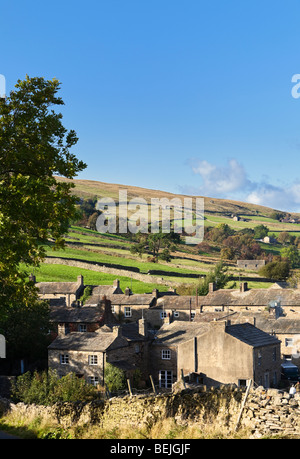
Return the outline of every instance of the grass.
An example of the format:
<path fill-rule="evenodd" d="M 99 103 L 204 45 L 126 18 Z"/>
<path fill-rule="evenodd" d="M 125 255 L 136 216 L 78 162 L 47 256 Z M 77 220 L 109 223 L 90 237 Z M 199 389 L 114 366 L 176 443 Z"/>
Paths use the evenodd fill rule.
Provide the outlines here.
<path fill-rule="evenodd" d="M 56 250 L 54 251 L 50 248 L 47 249 L 47 256 L 57 257 L 64 258 L 72 258 L 84 260 L 97 262 L 107 264 L 116 264 L 124 266 L 135 267 L 139 268 L 141 273 L 148 273 L 149 270 L 153 270 L 174 271 L 187 274 L 191 272 L 190 270 L 182 268 L 176 268 L 167 264 L 159 263 L 155 263 L 149 262 L 145 260 L 145 254 L 143 258 L 131 256 L 131 258 L 121 257 L 113 255 L 108 255 L 107 253 L 90 251 L 82 249 L 75 249 L 67 247 L 66 249 L 62 250 Z M 199 275 L 203 273 L 199 270 Z"/>
<path fill-rule="evenodd" d="M 177 424 L 174 419 L 168 418 L 157 422 L 151 428 L 147 427 L 136 429 L 129 426 L 119 425 L 109 429 L 105 429 L 98 425 L 71 426 L 63 427 L 47 415 L 45 416 L 33 417 L 27 414 L 23 416 L 16 415 L 12 412 L 0 418 L 0 429 L 18 437 L 26 439 L 138 439 L 142 440 L 149 439 L 155 439 L 159 440 L 164 439 L 184 439 L 188 440 L 195 439 L 245 439 L 249 438 L 250 432 L 246 430 L 241 430 L 237 432 L 230 432 L 225 428 L 217 428 L 211 424 L 200 426 L 195 425 L 187 426 L 182 426 Z"/>
<path fill-rule="evenodd" d="M 63 265 L 43 263 L 39 268 L 35 268 L 34 272 L 37 282 L 76 282 L 78 276 L 82 273 L 85 285 L 112 285 L 114 281 L 117 277 L 120 281 L 120 288 L 124 291 L 126 287 L 132 288 L 133 293 L 151 293 L 155 287 L 161 291 L 167 291 L 169 287 L 159 284 L 143 282 L 127 276 L 117 276 L 114 274 L 103 273 L 81 268 Z M 24 266 L 24 270 L 26 270 Z"/>

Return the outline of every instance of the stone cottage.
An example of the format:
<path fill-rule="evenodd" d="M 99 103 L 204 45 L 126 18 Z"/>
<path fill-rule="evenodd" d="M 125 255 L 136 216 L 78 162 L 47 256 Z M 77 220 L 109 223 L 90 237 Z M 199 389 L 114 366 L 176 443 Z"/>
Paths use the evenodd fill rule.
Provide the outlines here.
<path fill-rule="evenodd" d="M 104 373 L 106 362 L 110 363 L 124 371 L 127 378 L 133 380 L 137 371 L 142 381 L 146 379 L 148 374 L 148 351 L 147 328 L 144 320 L 138 323 L 134 324 L 126 324 L 122 326 L 111 326 L 105 325 L 92 332 L 73 332 L 66 334 L 61 334 L 52 342 L 48 348 L 48 367 L 57 371 L 59 377 L 65 376 L 69 373 L 75 373 L 78 377 L 82 377 L 88 382 L 95 385 L 105 385 L 105 377 Z"/>
<path fill-rule="evenodd" d="M 77 277 L 77 282 L 41 282 L 34 284 L 38 289 L 38 294 L 41 299 L 49 301 L 50 306 L 59 305 L 70 307 L 76 304 L 83 293 L 84 289 L 84 280 L 82 275 Z M 30 280 L 35 281 L 35 277 L 31 275 Z"/>
<path fill-rule="evenodd" d="M 158 331 L 150 349 L 151 369 L 154 378 L 160 387 L 171 387 L 173 383 L 183 376 L 190 378 L 210 386 L 216 386 L 220 384 L 234 383 L 240 386 L 245 385 L 250 378 L 256 383 L 265 387 L 276 387 L 280 379 L 280 341 L 275 337 L 268 334 L 248 323 L 232 325 L 225 321 L 214 321 L 203 323 L 175 322 L 163 325 Z"/>

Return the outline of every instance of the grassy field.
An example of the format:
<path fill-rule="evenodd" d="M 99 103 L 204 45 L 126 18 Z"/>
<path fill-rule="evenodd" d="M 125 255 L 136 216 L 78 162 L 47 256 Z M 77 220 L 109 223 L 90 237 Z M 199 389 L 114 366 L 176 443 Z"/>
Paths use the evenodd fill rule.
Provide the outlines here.
<path fill-rule="evenodd" d="M 116 277 L 120 280 L 121 289 L 124 291 L 126 287 L 132 288 L 133 293 L 151 293 L 154 288 L 157 288 L 161 291 L 167 291 L 169 287 L 162 285 L 143 282 L 127 276 L 117 276 L 112 274 L 97 272 L 91 270 L 75 267 L 56 264 L 51 264 L 43 263 L 40 268 L 35 268 L 34 272 L 37 282 L 76 282 L 78 275 L 83 275 L 85 285 L 112 285 Z M 29 270 L 27 274 L 30 274 Z"/>
<path fill-rule="evenodd" d="M 121 235 L 106 233 L 102 234 L 87 228 L 72 226 L 66 236 L 67 246 L 65 250 L 52 251 L 51 247 L 47 247 L 47 256 L 79 260 L 108 265 L 121 265 L 124 269 L 124 275 L 119 276 L 122 284 L 122 288 L 132 285 L 135 292 L 149 291 L 158 285 L 134 280 L 134 273 L 130 273 L 126 268 L 134 267 L 139 268 L 141 274 L 147 274 L 149 270 L 157 270 L 164 271 L 158 277 L 173 283 L 191 283 L 198 280 L 183 275 L 192 273 L 201 276 L 206 274 L 220 258 L 219 249 L 200 254 L 195 246 L 180 244 L 170 263 L 161 261 L 154 263 L 149 261 L 147 255 L 140 257 L 129 252 L 133 242 Z M 273 209 L 255 205 L 226 200 L 214 199 L 205 197 L 205 226 L 215 226 L 221 223 L 226 223 L 235 230 L 254 227 L 263 224 L 267 226 L 270 234 L 278 235 L 282 230 L 296 235 L 300 235 L 300 225 L 289 223 L 281 223 L 271 217 Z M 165 197 L 169 198 L 178 197 L 182 199 L 186 196 L 167 193 L 160 191 L 93 181 L 79 180 L 74 180 L 75 187 L 74 193 L 83 198 L 89 198 L 109 196 L 117 201 L 120 188 L 127 191 L 128 200 L 134 197 L 143 197 L 149 203 L 153 197 L 158 198 Z M 39 280 L 56 281 L 73 280 L 84 270 L 70 266 L 44 263 L 35 274 Z M 86 283 L 93 284 L 103 284 L 112 283 L 115 278 L 115 274 L 106 274 L 87 269 L 84 273 Z M 236 265 L 229 263 L 229 274 L 244 276 L 253 276 L 253 285 L 265 287 L 265 283 L 260 282 L 256 273 L 245 270 L 237 270 Z M 278 256 L 282 247 L 280 244 L 275 245 L 259 243 L 263 250 Z M 237 214 L 247 221 L 234 221 L 231 214 Z M 172 272 L 179 273 L 182 277 L 173 276 Z M 64 181 L 67 179 L 57 178 Z M 160 290 L 163 285 L 159 285 Z"/>

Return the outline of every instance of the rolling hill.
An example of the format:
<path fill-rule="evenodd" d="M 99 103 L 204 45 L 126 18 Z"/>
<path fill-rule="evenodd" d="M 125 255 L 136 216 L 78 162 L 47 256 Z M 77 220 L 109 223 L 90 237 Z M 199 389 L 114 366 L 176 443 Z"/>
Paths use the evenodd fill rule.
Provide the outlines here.
<path fill-rule="evenodd" d="M 131 287 L 134 293 L 150 292 L 154 287 L 163 290 L 184 285 L 189 285 L 206 274 L 220 259 L 220 252 L 212 250 L 205 253 L 199 251 L 196 246 L 188 246 L 181 243 L 172 254 L 171 262 L 165 262 L 161 260 L 157 263 L 150 262 L 146 253 L 141 257 L 130 252 L 133 242 L 123 235 L 99 233 L 85 227 L 72 226 L 66 236 L 66 249 L 53 252 L 50 245 L 47 249 L 47 258 L 40 268 L 34 271 L 38 281 L 63 281 L 75 279 L 80 272 L 84 275 L 86 284 L 112 284 L 114 279 L 119 277 L 122 288 Z M 226 223 L 235 230 L 254 227 L 261 224 L 267 225 L 269 229 L 269 234 L 277 234 L 282 231 L 286 231 L 292 234 L 297 234 L 300 230 L 300 225 L 291 223 L 282 223 L 270 217 L 275 209 L 240 202 L 204 197 L 205 209 L 204 213 L 206 226 L 215 226 L 221 223 Z M 182 199 L 187 196 L 168 193 L 158 190 L 152 190 L 136 187 L 86 180 L 72 180 L 75 186 L 72 192 L 83 199 L 93 198 L 112 197 L 117 203 L 120 189 L 127 191 L 127 195 L 129 200 L 135 197 L 142 197 L 149 203 L 152 198 L 160 198 L 165 197 L 171 199 L 175 197 Z M 247 278 L 250 286 L 263 287 L 269 285 L 254 271 L 238 268 L 235 261 L 226 260 L 230 275 L 237 281 Z M 278 255 L 281 246 L 261 243 L 263 250 Z M 242 217 L 236 222 L 231 215 L 238 215 Z M 57 177 L 57 181 L 70 181 L 64 178 Z"/>

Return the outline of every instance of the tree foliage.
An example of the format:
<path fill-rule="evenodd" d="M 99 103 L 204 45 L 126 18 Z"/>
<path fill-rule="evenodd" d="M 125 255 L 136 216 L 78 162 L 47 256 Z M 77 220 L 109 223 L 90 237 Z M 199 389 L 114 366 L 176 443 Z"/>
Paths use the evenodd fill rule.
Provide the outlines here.
<path fill-rule="evenodd" d="M 67 232 L 70 219 L 75 215 L 77 198 L 70 192 L 74 185 L 68 181 L 58 181 L 55 176 L 62 176 L 68 179 L 73 178 L 87 166 L 69 151 L 78 141 L 75 131 L 66 129 L 62 123 L 62 114 L 55 111 L 55 107 L 64 105 L 63 101 L 57 94 L 61 85 L 57 79 L 47 80 L 39 77 L 31 78 L 27 75 L 25 80 L 19 80 L 14 89 L 6 99 L 0 102 L 0 328 L 5 335 L 10 335 L 9 327 L 14 327 L 13 318 L 29 330 L 33 323 L 37 322 L 31 309 L 38 301 L 34 285 L 29 282 L 22 266 L 31 267 L 38 266 L 45 256 L 45 245 L 49 244 L 50 238 L 54 243 L 54 247 L 63 247 L 64 243 L 63 235 Z M 17 338 L 8 348 L 15 348 L 19 339 L 19 351 L 24 344 L 24 340 Z M 45 317 L 45 310 L 41 307 L 43 321 Z M 23 339 L 25 335 L 19 327 Z"/>
<path fill-rule="evenodd" d="M 286 280 L 289 276 L 290 270 L 290 266 L 289 262 L 281 261 L 273 261 L 269 263 L 268 263 L 259 270 L 259 275 L 273 280 Z"/>
<path fill-rule="evenodd" d="M 63 236 L 68 228 L 69 221 L 75 213 L 76 197 L 71 194 L 72 184 L 64 181 L 58 182 L 54 176 L 58 175 L 71 179 L 87 166 L 69 151 L 78 141 L 75 131 L 69 131 L 62 125 L 62 113 L 56 113 L 52 107 L 63 105 L 63 101 L 57 95 L 60 85 L 57 80 L 46 81 L 42 78 L 27 78 L 23 81 L 19 80 L 9 97 L 0 104 L 0 271 L 8 266 L 12 269 L 22 262 L 28 265 L 37 265 L 44 255 L 43 245 L 52 237 L 58 247 L 63 245 Z"/>
<path fill-rule="evenodd" d="M 227 272 L 227 268 L 222 262 L 218 262 L 214 267 L 206 276 L 206 277 L 200 280 L 196 288 L 198 295 L 204 296 L 208 294 L 209 290 L 209 284 L 214 283 L 216 289 L 224 288 L 227 283 L 229 279 Z"/>
<path fill-rule="evenodd" d="M 110 363 L 106 363 L 105 368 L 104 375 L 105 385 L 110 392 L 116 392 L 116 391 L 124 389 L 126 386 L 126 380 L 124 371 Z"/>
<path fill-rule="evenodd" d="M 58 402 L 66 402 L 89 401 L 96 398 L 97 394 L 94 386 L 87 384 L 84 379 L 78 378 L 74 373 L 70 373 L 60 379 L 54 370 L 49 370 L 48 372 L 44 371 L 40 373 L 36 371 L 32 374 L 29 372 L 17 377 L 15 382 L 12 383 L 12 397 L 15 402 L 22 402 L 26 404 L 33 404 L 49 406 L 53 405 Z"/>

